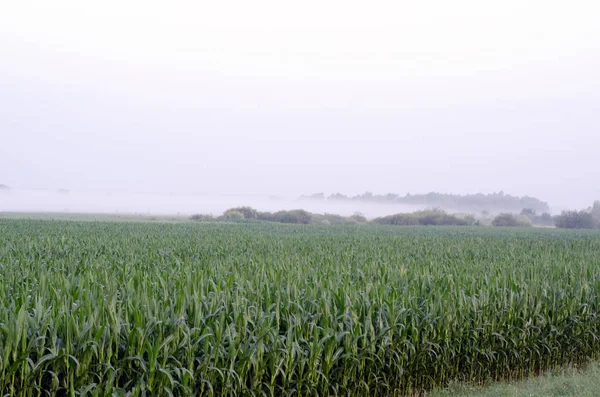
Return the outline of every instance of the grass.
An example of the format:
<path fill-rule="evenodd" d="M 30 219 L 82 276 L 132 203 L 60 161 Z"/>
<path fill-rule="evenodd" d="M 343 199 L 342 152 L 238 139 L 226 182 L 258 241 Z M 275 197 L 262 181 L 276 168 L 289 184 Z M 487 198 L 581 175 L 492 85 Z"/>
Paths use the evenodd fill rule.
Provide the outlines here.
<path fill-rule="evenodd" d="M 0 393 L 12 395 L 243 395 L 293 395 L 388 396 L 408 394 L 447 385 L 523 377 L 566 365 L 579 365 L 599 357 L 600 232 L 591 231 L 454 227 L 334 226 L 325 227 L 255 223 L 236 224 L 181 222 L 93 222 L 1 219 L 0 224 Z"/>
<path fill-rule="evenodd" d="M 428 397 L 595 397 L 600 396 L 600 363 L 591 363 L 583 369 L 571 367 L 548 371 L 540 376 L 511 383 L 504 382 L 486 386 L 470 386 L 463 384 L 453 384 L 447 388 L 428 393 Z"/>

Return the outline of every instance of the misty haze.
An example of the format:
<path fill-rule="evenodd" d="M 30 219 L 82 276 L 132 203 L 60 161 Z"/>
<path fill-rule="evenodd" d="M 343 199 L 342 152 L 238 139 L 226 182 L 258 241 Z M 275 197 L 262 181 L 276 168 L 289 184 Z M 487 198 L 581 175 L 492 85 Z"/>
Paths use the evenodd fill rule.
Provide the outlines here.
<path fill-rule="evenodd" d="M 593 165 L 600 139 L 597 113 L 600 100 L 600 49 L 595 14 L 582 6 L 518 4 L 489 6 L 470 1 L 467 5 L 410 5 L 392 12 L 385 6 L 327 5 L 317 14 L 309 7 L 270 4 L 267 11 L 244 4 L 231 9 L 214 5 L 166 10 L 157 5 L 119 4 L 88 5 L 58 1 L 51 4 L 5 5 L 0 17 L 0 50 L 5 61 L 0 63 L 0 183 L 14 188 L 128 193 L 143 192 L 183 195 L 198 191 L 210 196 L 247 195 L 297 197 L 315 192 L 357 194 L 367 191 L 398 194 L 435 192 L 465 194 L 504 192 L 518 196 L 530 195 L 549 202 L 553 209 L 585 208 L 600 196 L 600 168 Z M 164 206 L 142 204 L 109 209 L 114 201 L 99 206 L 98 197 L 79 209 L 192 211 L 184 200 Z M 45 207 L 35 200 L 31 206 L 0 203 L 0 210 L 57 210 L 53 199 Z"/>
<path fill-rule="evenodd" d="M 200 213 L 219 215 L 231 207 L 250 206 L 262 211 L 275 211 L 302 208 L 312 212 L 323 213 L 335 213 L 348 216 L 358 212 L 370 218 L 401 212 L 410 212 L 431 208 L 438 208 L 449 211 L 476 214 L 482 212 L 498 213 L 503 212 L 519 212 L 523 208 L 529 208 L 541 212 L 549 212 L 550 208 L 545 202 L 532 198 L 521 198 L 509 196 L 499 193 L 493 195 L 506 198 L 500 201 L 484 195 L 472 197 L 461 205 L 460 200 L 470 196 L 451 196 L 455 200 L 441 200 L 438 194 L 400 196 L 392 194 L 382 195 L 374 195 L 369 192 L 354 196 L 347 196 L 337 192 L 326 197 L 323 193 L 293 197 L 250 195 L 218 195 L 202 194 L 150 193 L 74 192 L 66 189 L 50 190 L 32 190 L 14 189 L 7 186 L 0 191 L 0 202 L 4 211 L 9 212 L 98 213 L 110 214 L 185 215 Z"/>

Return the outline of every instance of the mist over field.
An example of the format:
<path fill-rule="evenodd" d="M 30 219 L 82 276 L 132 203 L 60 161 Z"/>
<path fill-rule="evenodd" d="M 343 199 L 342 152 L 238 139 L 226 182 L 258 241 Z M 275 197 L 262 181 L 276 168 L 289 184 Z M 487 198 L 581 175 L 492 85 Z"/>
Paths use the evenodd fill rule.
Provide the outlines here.
<path fill-rule="evenodd" d="M 8 192 L 0 192 L 0 211 L 13 212 L 55 212 L 78 213 L 130 214 L 169 215 L 188 215 L 200 213 L 219 215 L 229 208 L 241 206 L 251 206 L 261 211 L 275 211 L 301 208 L 315 213 L 332 213 L 348 216 L 360 211 L 369 218 L 387 215 L 398 212 L 411 212 L 425 207 L 417 205 L 378 204 L 355 202 L 340 203 L 318 202 L 290 197 L 273 197 L 254 195 L 171 194 L 165 193 L 115 193 L 79 192 L 59 193 L 55 191 L 12 189 Z"/>
<path fill-rule="evenodd" d="M 83 191 L 5 188 L 0 190 L 0 212 L 20 212 L 81 213 L 139 215 L 175 215 L 186 217 L 195 214 L 209 214 L 217 217 L 230 208 L 248 206 L 263 212 L 276 212 L 282 210 L 302 209 L 319 214 L 335 214 L 346 216 L 360 213 L 370 219 L 398 213 L 404 213 L 437 208 L 452 213 L 472 214 L 476 216 L 485 216 L 507 212 L 518 213 L 525 207 L 540 213 L 558 213 L 562 208 L 548 207 L 546 203 L 535 198 L 527 197 L 522 198 L 503 194 L 488 195 L 452 196 L 435 194 L 406 196 L 374 195 L 370 193 L 349 197 L 338 193 L 327 196 L 320 194 L 309 196 L 304 195 L 297 197 L 289 196 L 246 195 L 194 193 L 170 193 L 150 192 L 142 193 Z M 421 200 L 428 199 L 428 203 Z"/>
<path fill-rule="evenodd" d="M 368 203 L 294 201 L 301 195 L 316 192 L 359 194 L 363 192 L 483 194 L 502 191 L 512 195 L 537 197 L 548 202 L 553 212 L 566 208 L 586 208 L 600 197 L 600 167 L 594 166 L 600 141 L 598 111 L 600 104 L 600 14 L 596 5 L 508 1 L 495 4 L 467 0 L 430 6 L 423 3 L 383 3 L 367 6 L 350 2 L 303 2 L 293 6 L 271 1 L 235 5 L 191 3 L 170 7 L 157 3 L 117 2 L 87 3 L 59 0 L 48 3 L 10 2 L 0 7 L 0 183 L 13 188 L 0 199 L 0 211 L 70 211 L 164 213 L 219 213 L 230 206 L 249 205 L 266 210 L 294 208 L 345 214 L 360 211 L 371 217 L 412 209 Z M 60 186 L 71 190 L 69 195 L 53 194 Z M 269 200 L 273 194 L 285 200 Z"/>

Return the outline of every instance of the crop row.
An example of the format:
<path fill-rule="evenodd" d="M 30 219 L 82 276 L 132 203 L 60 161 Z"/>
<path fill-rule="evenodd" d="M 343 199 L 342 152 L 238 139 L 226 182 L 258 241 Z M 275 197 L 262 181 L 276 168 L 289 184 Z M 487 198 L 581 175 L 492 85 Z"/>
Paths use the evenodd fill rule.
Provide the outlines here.
<path fill-rule="evenodd" d="M 178 224 L 1 220 L 0 225 L 0 392 L 12 395 L 244 395 L 402 395 L 457 381 L 483 381 L 521 376 L 566 363 L 581 362 L 597 357 L 599 347 L 600 233 L 547 230 L 509 230 L 466 228 L 399 228 L 379 226 L 314 227 L 289 225 L 184 223 Z"/>

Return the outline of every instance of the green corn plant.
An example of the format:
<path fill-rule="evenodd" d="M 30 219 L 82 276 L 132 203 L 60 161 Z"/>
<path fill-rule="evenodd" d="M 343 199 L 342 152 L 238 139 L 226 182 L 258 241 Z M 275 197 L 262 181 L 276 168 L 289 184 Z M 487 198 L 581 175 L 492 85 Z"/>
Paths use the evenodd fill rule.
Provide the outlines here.
<path fill-rule="evenodd" d="M 307 226 L 258 223 L 175 223 L 0 220 L 0 393 L 17 396 L 190 395 L 216 396 L 409 395 L 457 381 L 484 382 L 522 377 L 565 364 L 578 364 L 600 357 L 600 233 L 592 231 L 537 230 L 506 230 L 479 228 L 426 228 L 374 226 Z"/>

